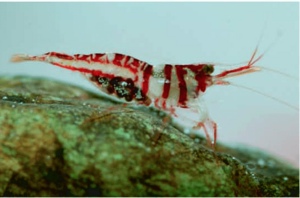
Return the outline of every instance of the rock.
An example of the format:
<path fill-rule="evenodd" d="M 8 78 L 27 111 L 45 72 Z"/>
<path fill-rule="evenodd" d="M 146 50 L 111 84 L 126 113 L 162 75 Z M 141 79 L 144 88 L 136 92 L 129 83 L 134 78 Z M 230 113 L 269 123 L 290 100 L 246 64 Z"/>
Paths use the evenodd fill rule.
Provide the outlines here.
<path fill-rule="evenodd" d="M 1 76 L 0 82 L 0 196 L 182 196 L 299 196 L 299 170 L 285 162 L 263 152 L 244 147 L 232 148 L 218 143 L 217 151 L 213 152 L 202 137 L 190 137 L 183 133 L 181 128 L 171 123 L 163 124 L 163 115 L 158 111 L 146 107 L 136 108 L 123 106 L 119 103 L 112 100 L 89 92 L 77 87 L 49 80 L 26 77 L 17 77 Z"/>

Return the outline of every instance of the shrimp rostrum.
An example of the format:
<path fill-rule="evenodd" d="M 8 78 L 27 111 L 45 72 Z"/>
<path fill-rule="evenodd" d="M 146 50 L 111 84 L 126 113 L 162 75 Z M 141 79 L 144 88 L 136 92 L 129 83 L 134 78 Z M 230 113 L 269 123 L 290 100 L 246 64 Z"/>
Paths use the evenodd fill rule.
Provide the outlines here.
<path fill-rule="evenodd" d="M 217 124 L 208 115 L 208 113 L 201 99 L 208 87 L 215 85 L 226 85 L 230 84 L 225 78 L 251 73 L 261 69 L 253 65 L 262 57 L 262 55 L 255 59 L 256 49 L 248 64 L 239 68 L 230 70 L 226 70 L 217 75 L 213 75 L 215 65 L 211 64 L 195 64 L 179 65 L 163 64 L 155 66 L 126 55 L 115 53 L 109 53 L 82 55 L 79 54 L 71 55 L 53 52 L 46 53 L 40 56 L 32 56 L 24 54 L 18 54 L 13 56 L 11 62 L 34 61 L 40 61 L 45 62 L 67 69 L 81 72 L 103 92 L 124 100 L 124 102 L 148 106 L 152 105 L 174 117 L 178 117 L 184 119 L 184 113 L 194 112 L 196 116 L 192 117 L 192 121 L 191 129 L 203 129 L 209 142 L 214 146 L 216 145 L 217 135 Z M 214 139 L 213 144 L 207 129 L 212 129 Z"/>

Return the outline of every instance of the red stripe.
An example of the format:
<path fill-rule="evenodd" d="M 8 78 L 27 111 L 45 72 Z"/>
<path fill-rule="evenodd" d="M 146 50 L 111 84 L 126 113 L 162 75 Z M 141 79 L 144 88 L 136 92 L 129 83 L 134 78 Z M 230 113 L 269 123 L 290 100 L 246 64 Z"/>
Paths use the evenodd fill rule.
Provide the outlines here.
<path fill-rule="evenodd" d="M 90 59 L 90 55 L 76 54 L 73 56 L 78 60 L 84 61 L 90 63 L 91 61 Z"/>
<path fill-rule="evenodd" d="M 140 66 L 140 70 L 143 71 L 144 71 L 145 68 L 148 64 L 145 62 L 143 62 Z"/>
<path fill-rule="evenodd" d="M 53 52 L 50 52 L 43 55 L 57 56 L 55 57 L 66 60 L 74 60 L 74 57 L 66 54 Z"/>
<path fill-rule="evenodd" d="M 204 72 L 202 72 L 198 73 L 195 77 L 196 82 L 197 80 L 197 85 L 195 93 L 196 93 L 196 97 L 198 97 L 199 93 L 199 91 L 205 92 L 207 84 L 206 83 L 206 79 L 208 78 L 205 74 Z"/>
<path fill-rule="evenodd" d="M 122 58 L 125 58 L 125 55 L 119 54 L 116 53 L 113 61 L 112 61 L 114 65 L 121 67 L 122 67 L 122 63 L 120 62 L 124 59 Z"/>
<path fill-rule="evenodd" d="M 159 104 L 159 98 L 157 98 L 156 97 L 155 102 L 154 104 L 156 108 L 160 109 Z"/>
<path fill-rule="evenodd" d="M 147 65 L 147 66 L 144 71 L 143 74 L 143 79 L 142 88 L 142 92 L 146 95 L 147 95 L 149 87 L 149 80 L 152 73 L 153 66 L 151 65 Z"/>
<path fill-rule="evenodd" d="M 103 54 L 97 53 L 93 54 L 90 54 L 90 57 L 91 61 L 101 63 L 103 63 L 101 64 L 105 63 L 105 60 L 101 59 L 104 55 L 105 57 L 105 54 L 101 53 Z M 93 57 L 94 55 L 94 59 Z"/>
<path fill-rule="evenodd" d="M 131 57 L 133 60 L 130 64 L 131 65 L 135 67 L 136 68 L 138 68 L 140 66 L 140 62 L 143 62 L 135 58 Z"/>
<path fill-rule="evenodd" d="M 175 66 L 177 78 L 178 78 L 178 86 L 180 91 L 179 96 L 178 104 L 177 105 L 182 108 L 187 108 L 186 102 L 187 100 L 187 90 L 186 83 L 184 79 L 184 75 L 188 74 L 187 73 L 187 72 L 183 67 L 179 66 Z"/>
<path fill-rule="evenodd" d="M 138 72 L 137 68 L 138 68 L 137 64 L 138 65 L 140 61 L 134 58 L 129 56 L 125 56 L 125 59 L 124 68 L 128 69 L 134 74 L 135 74 Z M 132 62 L 128 64 L 128 63 L 131 58 L 133 59 L 133 62 Z"/>
<path fill-rule="evenodd" d="M 109 78 L 113 78 L 117 76 L 116 75 L 104 73 L 102 71 L 98 70 L 92 70 L 84 68 L 77 68 L 69 66 L 65 66 L 57 63 L 51 63 L 51 64 L 67 69 L 74 71 L 78 71 L 82 73 L 88 73 L 93 75 L 94 76 L 100 76 Z"/>
<path fill-rule="evenodd" d="M 245 70 L 245 69 L 249 69 L 252 67 L 250 66 L 245 66 L 243 67 L 242 67 L 235 69 L 225 71 L 215 76 L 216 78 L 220 78 L 226 76 L 231 73 L 234 73 Z"/>
<path fill-rule="evenodd" d="M 136 82 L 138 82 L 138 78 L 139 80 L 138 75 L 136 75 L 133 81 Z"/>
<path fill-rule="evenodd" d="M 131 58 L 130 56 L 125 56 L 124 67 L 126 68 L 128 65 L 128 63 Z"/>
<path fill-rule="evenodd" d="M 165 110 L 167 110 L 166 106 L 166 102 L 165 99 L 162 103 L 162 108 Z"/>
<path fill-rule="evenodd" d="M 163 89 L 162 98 L 166 99 L 170 96 L 169 95 L 171 84 L 171 73 L 173 68 L 172 65 L 165 65 L 164 71 L 165 75 L 165 80 Z M 168 83 L 166 82 L 167 80 L 168 82 Z"/>

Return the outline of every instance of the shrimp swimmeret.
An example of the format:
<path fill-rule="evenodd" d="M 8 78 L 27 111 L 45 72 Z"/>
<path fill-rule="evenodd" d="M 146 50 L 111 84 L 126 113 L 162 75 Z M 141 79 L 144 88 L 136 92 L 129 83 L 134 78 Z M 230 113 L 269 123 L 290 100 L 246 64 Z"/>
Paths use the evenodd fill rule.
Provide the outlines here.
<path fill-rule="evenodd" d="M 78 54 L 70 55 L 53 52 L 46 53 L 40 56 L 32 56 L 24 54 L 17 54 L 12 57 L 11 62 L 36 61 L 40 61 L 49 63 L 69 70 L 81 72 L 103 92 L 125 100 L 124 102 L 147 106 L 152 105 L 158 109 L 165 111 L 174 117 L 179 116 L 186 120 L 180 112 L 184 111 L 196 113 L 197 117 L 191 121 L 194 123 L 189 129 L 199 129 L 203 128 L 207 138 L 213 147 L 215 147 L 217 138 L 217 124 L 209 117 L 201 98 L 208 87 L 215 85 L 230 85 L 226 78 L 233 77 L 260 71 L 262 67 L 254 66 L 255 63 L 261 59 L 263 55 L 255 58 L 257 47 L 248 63 L 248 64 L 238 68 L 224 71 L 216 75 L 212 75 L 214 71 L 215 65 L 211 64 L 196 64 L 178 65 L 164 64 L 154 66 L 130 56 L 116 53 L 100 53 L 85 55 Z M 214 141 L 212 142 L 209 134 L 208 129 L 213 129 Z"/>

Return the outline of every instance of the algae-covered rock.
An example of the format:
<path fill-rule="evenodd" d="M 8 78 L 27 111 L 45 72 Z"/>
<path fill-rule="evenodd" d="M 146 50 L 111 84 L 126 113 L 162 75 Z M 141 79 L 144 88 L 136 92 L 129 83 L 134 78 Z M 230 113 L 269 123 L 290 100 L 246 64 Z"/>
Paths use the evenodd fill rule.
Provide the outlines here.
<path fill-rule="evenodd" d="M 263 152 L 243 147 L 234 149 L 219 144 L 215 154 L 210 148 L 205 146 L 205 139 L 198 137 L 197 141 L 183 133 L 181 129 L 170 123 L 163 124 L 160 112 L 144 107 L 139 108 L 125 107 L 119 103 L 86 91 L 80 88 L 49 80 L 24 77 L 14 77 L 2 76 L 0 80 L 0 196 L 299 196 L 299 170 Z"/>

